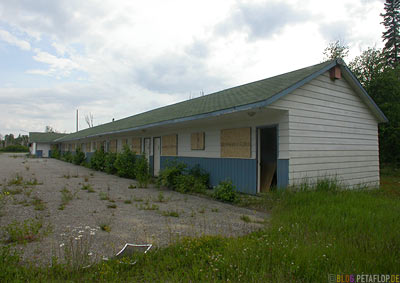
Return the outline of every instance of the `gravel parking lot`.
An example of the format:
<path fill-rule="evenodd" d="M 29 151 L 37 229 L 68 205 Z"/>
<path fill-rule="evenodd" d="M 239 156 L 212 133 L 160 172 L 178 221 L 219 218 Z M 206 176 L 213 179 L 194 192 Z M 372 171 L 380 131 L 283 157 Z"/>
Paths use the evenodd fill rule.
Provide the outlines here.
<path fill-rule="evenodd" d="M 10 233 L 34 224 L 42 228 L 26 239 L 28 243 L 14 243 L 16 249 L 20 250 L 25 261 L 49 263 L 53 255 L 63 259 L 65 251 L 79 247 L 86 249 L 91 258 L 96 260 L 105 257 L 109 258 L 116 254 L 126 243 L 134 243 L 138 244 L 151 243 L 156 246 L 165 246 L 184 236 L 194 237 L 204 235 L 240 236 L 264 227 L 268 214 L 219 202 L 203 197 L 182 194 L 169 190 L 152 187 L 146 188 L 128 188 L 135 186 L 136 181 L 111 175 L 52 159 L 27 158 L 24 154 L 10 154 L 2 153 L 0 157 L 0 190 L 6 194 L 0 207 L 1 245 L 11 242 Z"/>

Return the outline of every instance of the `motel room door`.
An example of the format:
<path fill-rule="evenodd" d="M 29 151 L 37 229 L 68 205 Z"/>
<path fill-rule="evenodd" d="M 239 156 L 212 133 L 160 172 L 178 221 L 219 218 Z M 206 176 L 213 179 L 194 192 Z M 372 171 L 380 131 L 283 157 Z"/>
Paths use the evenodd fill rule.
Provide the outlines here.
<path fill-rule="evenodd" d="M 158 176 L 159 175 L 160 167 L 161 146 L 161 138 L 159 137 L 153 139 L 153 144 L 154 162 L 154 176 Z"/>
<path fill-rule="evenodd" d="M 266 192 L 270 190 L 270 188 L 277 185 L 277 160 L 278 152 L 277 129 L 276 125 L 271 127 L 264 127 L 258 129 L 258 192 Z"/>

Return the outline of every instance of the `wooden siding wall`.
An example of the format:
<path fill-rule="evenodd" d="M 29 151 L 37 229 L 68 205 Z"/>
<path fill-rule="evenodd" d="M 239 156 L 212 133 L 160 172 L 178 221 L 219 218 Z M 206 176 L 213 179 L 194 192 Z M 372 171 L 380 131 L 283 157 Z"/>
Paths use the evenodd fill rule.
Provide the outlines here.
<path fill-rule="evenodd" d="M 344 78 L 334 81 L 330 80 L 329 71 L 272 104 L 271 107 L 289 110 L 289 135 L 285 137 L 280 137 L 280 143 L 290 144 L 289 151 L 290 159 L 289 180 L 290 184 L 302 183 L 309 178 L 336 177 L 348 186 L 363 185 L 375 186 L 379 184 L 379 165 L 378 128 L 377 120 L 368 107 L 363 103 L 361 99 L 350 87 Z"/>

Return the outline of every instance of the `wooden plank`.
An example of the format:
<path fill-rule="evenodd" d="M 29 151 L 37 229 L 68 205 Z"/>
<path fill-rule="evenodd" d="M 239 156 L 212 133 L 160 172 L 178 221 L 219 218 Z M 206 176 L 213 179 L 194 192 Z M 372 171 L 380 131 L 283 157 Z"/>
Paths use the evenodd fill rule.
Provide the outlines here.
<path fill-rule="evenodd" d="M 221 157 L 226 158 L 224 157 L 233 158 L 251 158 L 251 127 L 245 128 L 227 129 L 221 130 Z"/>
<path fill-rule="evenodd" d="M 111 140 L 110 141 L 110 152 L 115 153 L 117 152 L 117 140 L 115 139 Z"/>
<path fill-rule="evenodd" d="M 176 156 L 177 154 L 177 135 L 175 134 L 170 135 L 162 136 L 162 140 L 161 145 L 162 143 L 161 150 L 161 155 L 164 156 Z"/>
<path fill-rule="evenodd" d="M 136 137 L 132 138 L 132 151 L 136 153 L 137 154 L 141 154 L 142 149 L 141 151 L 142 143 L 141 145 L 142 139 L 139 137 Z"/>
<path fill-rule="evenodd" d="M 205 148 L 205 133 L 203 132 L 198 132 L 196 133 L 191 133 L 191 150 L 204 150 Z"/>

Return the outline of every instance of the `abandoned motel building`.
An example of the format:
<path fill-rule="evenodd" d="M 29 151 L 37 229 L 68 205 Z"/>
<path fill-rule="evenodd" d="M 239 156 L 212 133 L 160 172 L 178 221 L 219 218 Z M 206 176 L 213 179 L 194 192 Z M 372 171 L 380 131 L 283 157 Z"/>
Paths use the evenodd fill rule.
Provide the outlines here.
<path fill-rule="evenodd" d="M 190 167 L 198 165 L 210 174 L 210 182 L 213 187 L 223 180 L 231 180 L 238 191 L 251 194 L 267 191 L 272 185 L 281 188 L 305 182 L 314 182 L 321 178 L 335 178 L 347 187 L 368 186 L 379 186 L 379 159 L 378 124 L 388 120 L 340 58 L 269 78 L 246 84 L 160 108 L 69 134 L 43 133 L 30 133 L 30 153 L 42 157 L 51 156 L 51 148 L 55 146 L 62 152 L 73 152 L 79 147 L 89 160 L 96 150 L 103 146 L 105 151 L 120 152 L 125 144 L 138 154 L 144 154 L 148 160 L 152 174 L 156 177 L 171 159 L 185 163 Z"/>

